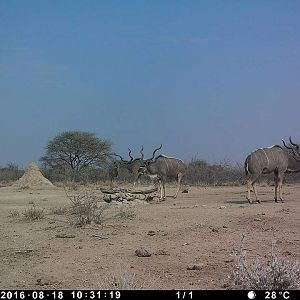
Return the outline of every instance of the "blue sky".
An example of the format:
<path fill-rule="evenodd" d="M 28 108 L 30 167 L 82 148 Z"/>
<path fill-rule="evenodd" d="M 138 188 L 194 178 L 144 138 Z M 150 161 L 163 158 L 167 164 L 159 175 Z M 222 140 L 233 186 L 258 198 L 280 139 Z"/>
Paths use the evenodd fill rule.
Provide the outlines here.
<path fill-rule="evenodd" d="M 110 139 L 118 153 L 126 155 L 127 148 L 131 147 L 137 156 L 142 143 L 148 156 L 153 149 L 162 143 L 164 154 L 188 160 L 194 157 L 212 162 L 227 160 L 234 162 L 242 162 L 247 154 L 255 148 L 279 143 L 290 135 L 300 142 L 300 1 L 73 1 L 13 1 L 0 1 L 0 165 L 15 162 L 23 166 L 44 154 L 46 142 L 58 133 L 67 130 L 79 130 L 95 132 L 99 137 Z"/>

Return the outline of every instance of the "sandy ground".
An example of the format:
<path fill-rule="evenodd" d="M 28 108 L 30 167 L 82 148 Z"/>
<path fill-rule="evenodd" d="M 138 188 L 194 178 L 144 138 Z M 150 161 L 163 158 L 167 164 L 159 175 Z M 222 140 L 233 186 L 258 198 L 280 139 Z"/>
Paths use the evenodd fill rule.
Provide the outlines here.
<path fill-rule="evenodd" d="M 266 260 L 270 255 L 272 242 L 276 241 L 276 252 L 291 261 L 300 260 L 300 186 L 284 186 L 285 203 L 273 203 L 273 187 L 259 187 L 262 204 L 249 205 L 245 198 L 245 186 L 237 187 L 190 187 L 189 194 L 179 194 L 178 199 L 168 198 L 163 203 L 137 204 L 132 210 L 136 216 L 123 219 L 113 214 L 119 209 L 113 204 L 109 209 L 102 225 L 90 225 L 83 228 L 70 227 L 66 215 L 47 214 L 45 219 L 33 222 L 24 221 L 19 218 L 8 217 L 12 211 L 23 211 L 34 203 L 49 212 L 52 207 L 61 207 L 69 203 L 63 189 L 57 188 L 50 190 L 18 190 L 12 187 L 0 187 L 0 288 L 29 289 L 102 289 L 112 273 L 117 273 L 125 270 L 129 276 L 134 276 L 138 286 L 153 289 L 222 289 L 229 283 L 228 277 L 234 266 L 232 253 L 240 247 L 242 234 L 245 234 L 244 243 L 249 258 L 259 257 Z M 135 250 L 143 246 L 153 254 L 149 257 L 136 257 Z M 188 265 L 201 262 L 202 270 L 187 270 Z M 58 233 L 75 235 L 74 238 L 56 238 Z M 174 187 L 170 187 L 166 189 L 169 196 L 175 192 Z M 149 231 L 155 232 L 149 236 Z"/>

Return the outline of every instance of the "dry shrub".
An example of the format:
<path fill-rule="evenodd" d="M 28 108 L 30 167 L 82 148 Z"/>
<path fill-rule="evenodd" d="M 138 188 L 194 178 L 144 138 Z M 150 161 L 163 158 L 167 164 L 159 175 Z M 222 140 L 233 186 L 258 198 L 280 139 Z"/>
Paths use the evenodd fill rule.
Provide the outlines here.
<path fill-rule="evenodd" d="M 69 220 L 72 225 L 77 225 L 82 226 L 93 222 L 99 224 L 103 222 L 103 212 L 111 205 L 107 203 L 103 203 L 100 195 L 98 195 L 94 189 L 90 187 L 74 187 L 70 190 L 65 188 L 66 194 L 71 203 L 70 209 L 70 213 L 72 217 Z M 99 206 L 97 203 L 101 201 L 102 202 Z"/>
<path fill-rule="evenodd" d="M 42 219 L 46 216 L 45 215 L 44 209 L 38 208 L 34 205 L 24 211 L 23 212 L 22 214 L 24 219 L 25 219 L 29 221 L 33 221 Z"/>
<path fill-rule="evenodd" d="M 231 275 L 231 279 L 234 285 L 238 288 L 247 289 L 270 290 L 280 290 L 295 289 L 299 287 L 300 283 L 300 266 L 298 262 L 290 262 L 283 258 L 279 258 L 274 252 L 274 244 L 273 242 L 270 260 L 264 263 L 257 258 L 250 260 L 246 260 L 246 252 L 241 244 L 240 250 L 235 254 L 236 258 L 236 265 L 234 270 Z"/>

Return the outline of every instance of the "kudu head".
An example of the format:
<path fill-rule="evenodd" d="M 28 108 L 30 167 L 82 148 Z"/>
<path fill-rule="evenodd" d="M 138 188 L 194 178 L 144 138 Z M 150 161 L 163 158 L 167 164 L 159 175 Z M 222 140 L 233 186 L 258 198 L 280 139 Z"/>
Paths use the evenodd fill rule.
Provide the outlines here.
<path fill-rule="evenodd" d="M 162 143 L 161 146 L 155 149 L 152 154 L 152 157 L 146 160 L 145 159 L 143 165 L 139 168 L 139 172 L 140 174 L 144 174 L 147 173 L 147 167 L 152 163 L 155 161 L 155 156 L 156 152 L 162 148 Z"/>
<path fill-rule="evenodd" d="M 290 146 L 287 146 L 284 141 L 285 140 L 282 140 L 284 147 L 288 149 L 293 156 L 295 160 L 298 160 L 296 161 L 300 162 L 300 158 L 299 145 L 293 142 L 291 138 L 291 135 L 289 138 L 290 144 Z"/>

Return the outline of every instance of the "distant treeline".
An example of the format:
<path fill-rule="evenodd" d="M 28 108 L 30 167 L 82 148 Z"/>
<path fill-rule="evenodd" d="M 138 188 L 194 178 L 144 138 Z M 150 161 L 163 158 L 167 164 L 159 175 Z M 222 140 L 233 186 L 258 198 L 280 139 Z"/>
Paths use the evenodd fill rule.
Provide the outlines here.
<path fill-rule="evenodd" d="M 190 185 L 207 186 L 241 185 L 245 184 L 246 180 L 244 166 L 239 164 L 233 165 L 229 163 L 210 164 L 203 160 L 196 159 L 192 159 L 188 164 L 188 171 L 183 183 Z M 101 168 L 90 167 L 80 173 L 80 177 L 77 180 L 84 183 L 91 183 L 108 181 L 108 171 L 109 165 L 106 164 Z M 20 169 L 18 165 L 13 163 L 11 163 L 4 167 L 0 167 L 0 181 L 2 185 L 16 180 L 24 174 L 24 170 Z M 49 169 L 41 167 L 41 171 L 45 177 L 54 183 L 67 181 L 70 179 L 70 175 L 66 170 L 53 169 Z M 117 182 L 132 182 L 132 175 L 121 165 Z M 294 174 L 287 174 L 285 177 L 285 182 L 289 183 L 300 182 L 300 173 L 296 173 Z M 260 181 L 269 184 L 273 184 L 273 174 L 269 174 L 261 177 Z M 142 183 L 146 184 L 149 180 L 145 175 L 140 178 Z"/>
<path fill-rule="evenodd" d="M 3 184 L 15 181 L 21 177 L 24 173 L 24 170 L 21 170 L 18 165 L 13 163 L 9 163 L 4 167 L 0 167 L 0 182 Z"/>

